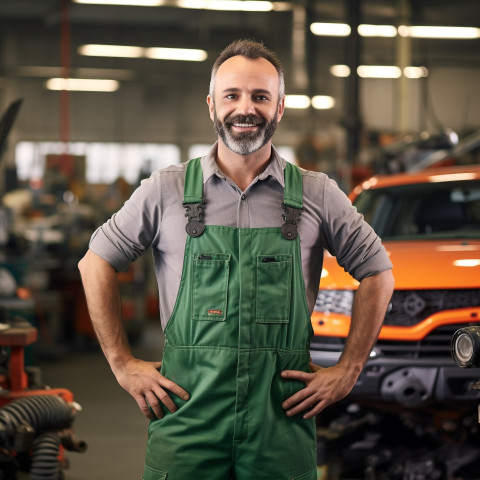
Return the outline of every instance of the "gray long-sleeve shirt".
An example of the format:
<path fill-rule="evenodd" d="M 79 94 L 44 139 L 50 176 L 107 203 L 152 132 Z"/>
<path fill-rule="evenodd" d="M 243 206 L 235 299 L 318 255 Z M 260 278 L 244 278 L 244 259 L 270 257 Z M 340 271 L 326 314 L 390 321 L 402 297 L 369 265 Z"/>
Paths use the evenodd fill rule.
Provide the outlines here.
<path fill-rule="evenodd" d="M 181 278 L 186 237 L 185 225 L 187 221 L 182 203 L 186 163 L 155 171 L 148 179 L 144 180 L 125 205 L 92 235 L 89 248 L 107 261 L 118 271 L 124 270 L 151 246 L 153 251 L 156 276 L 159 290 L 161 323 L 164 328 L 173 310 Z M 299 233 L 301 244 L 302 265 L 308 304 L 311 312 L 315 303 L 322 268 L 324 248 L 337 258 L 338 263 L 357 280 L 391 269 L 392 265 L 379 238 L 352 205 L 350 201 L 334 182 L 322 173 L 302 170 L 304 195 L 304 210 L 299 223 Z M 243 193 L 232 181 L 222 173 L 216 163 L 216 144 L 208 154 L 201 160 L 204 178 L 204 196 L 206 204 L 204 215 L 205 224 L 247 228 L 268 227 L 281 227 L 283 223 L 282 214 L 285 160 L 272 147 L 272 159 L 265 171 L 258 176 Z"/>

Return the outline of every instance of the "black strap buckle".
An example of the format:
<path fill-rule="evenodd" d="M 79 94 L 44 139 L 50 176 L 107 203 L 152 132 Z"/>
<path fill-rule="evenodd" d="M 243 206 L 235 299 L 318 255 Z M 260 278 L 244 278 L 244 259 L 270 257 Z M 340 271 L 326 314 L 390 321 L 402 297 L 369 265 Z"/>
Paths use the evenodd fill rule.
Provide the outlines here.
<path fill-rule="evenodd" d="M 203 222 L 203 211 L 205 207 L 205 203 L 203 201 L 200 203 L 184 204 L 185 209 L 186 207 L 187 212 L 184 216 L 188 217 L 188 222 L 186 226 L 186 231 L 189 236 L 194 237 L 199 237 L 205 231 L 205 226 Z"/>
<path fill-rule="evenodd" d="M 288 240 L 294 240 L 298 235 L 298 224 L 301 215 L 304 209 L 302 208 L 294 208 L 283 204 L 284 213 L 282 216 L 285 222 L 281 228 L 281 232 L 283 237 Z"/>

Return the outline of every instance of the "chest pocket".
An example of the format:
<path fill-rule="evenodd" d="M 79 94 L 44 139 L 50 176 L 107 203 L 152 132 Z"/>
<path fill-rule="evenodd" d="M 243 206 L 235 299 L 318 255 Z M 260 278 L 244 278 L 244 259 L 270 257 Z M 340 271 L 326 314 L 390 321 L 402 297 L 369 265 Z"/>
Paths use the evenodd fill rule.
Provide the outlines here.
<path fill-rule="evenodd" d="M 195 252 L 193 260 L 193 276 L 192 299 L 192 319 L 204 321 L 225 321 L 227 312 L 227 300 L 230 270 L 229 266 L 230 260 L 230 255 L 221 253 Z"/>
<path fill-rule="evenodd" d="M 256 265 L 256 323 L 288 323 L 289 320 L 292 284 L 292 254 L 279 254 L 277 255 L 258 255 Z"/>

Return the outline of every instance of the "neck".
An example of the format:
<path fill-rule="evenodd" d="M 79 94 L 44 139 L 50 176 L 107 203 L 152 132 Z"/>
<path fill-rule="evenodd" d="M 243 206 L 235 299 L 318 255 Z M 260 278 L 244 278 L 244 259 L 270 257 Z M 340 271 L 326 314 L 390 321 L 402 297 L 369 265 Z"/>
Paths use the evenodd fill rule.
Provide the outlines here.
<path fill-rule="evenodd" d="M 257 151 L 249 155 L 241 155 L 231 151 L 219 138 L 217 153 L 217 163 L 221 171 L 235 182 L 242 192 L 252 183 L 255 178 L 265 170 L 270 162 L 271 152 L 271 142 L 269 142 Z"/>

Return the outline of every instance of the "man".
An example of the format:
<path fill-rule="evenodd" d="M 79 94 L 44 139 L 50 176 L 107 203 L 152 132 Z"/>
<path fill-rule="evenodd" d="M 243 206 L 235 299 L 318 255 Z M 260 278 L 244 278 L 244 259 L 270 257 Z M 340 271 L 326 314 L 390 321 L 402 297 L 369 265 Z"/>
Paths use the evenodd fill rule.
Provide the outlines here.
<path fill-rule="evenodd" d="M 284 112 L 284 73 L 275 55 L 259 43 L 239 40 L 222 51 L 213 68 L 207 104 L 219 140 L 205 157 L 157 171 L 137 189 L 125 206 L 93 235 L 88 252 L 79 264 L 92 321 L 106 357 L 120 385 L 134 397 L 143 413 L 150 419 L 144 480 L 182 480 L 198 478 L 211 480 L 316 479 L 314 417 L 326 407 L 346 396 L 354 385 L 379 332 L 393 288 L 392 266 L 377 236 L 334 183 L 323 174 L 301 170 L 281 159 L 270 141 Z M 160 363 L 148 363 L 132 356 L 122 325 L 116 272 L 140 256 L 151 245 L 153 251 L 160 296 L 160 314 L 167 341 L 159 374 Z M 309 363 L 310 317 L 318 290 L 324 247 L 360 282 L 355 298 L 350 335 L 338 364 L 325 370 Z"/>

